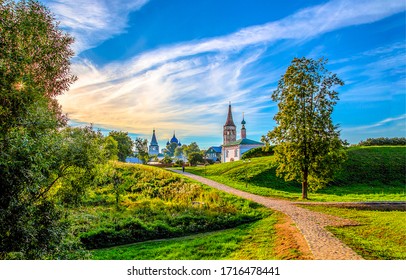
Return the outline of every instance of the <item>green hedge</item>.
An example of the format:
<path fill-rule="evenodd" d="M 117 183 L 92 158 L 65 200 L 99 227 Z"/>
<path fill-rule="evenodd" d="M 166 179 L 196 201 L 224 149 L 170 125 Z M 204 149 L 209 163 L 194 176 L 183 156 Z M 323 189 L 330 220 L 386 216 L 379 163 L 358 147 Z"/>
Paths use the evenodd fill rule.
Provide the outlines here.
<path fill-rule="evenodd" d="M 362 141 L 357 145 L 362 146 L 406 146 L 406 139 L 405 137 L 401 137 L 389 138 L 379 137 L 381 138 L 367 138 L 367 140 L 363 141 Z"/>

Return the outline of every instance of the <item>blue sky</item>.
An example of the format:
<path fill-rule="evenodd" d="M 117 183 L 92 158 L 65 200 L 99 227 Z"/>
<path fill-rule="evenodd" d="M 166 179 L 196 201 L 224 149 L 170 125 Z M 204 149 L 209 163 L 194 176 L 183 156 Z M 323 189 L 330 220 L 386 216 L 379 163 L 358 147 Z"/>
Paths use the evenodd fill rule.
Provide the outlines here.
<path fill-rule="evenodd" d="M 110 129 L 128 131 L 133 137 L 140 136 L 149 140 L 155 127 L 161 149 L 174 132 L 183 144 L 196 141 L 202 149 L 222 144 L 222 128 L 226 119 L 228 104 L 232 102 L 234 119 L 239 131 L 243 111 L 246 119 L 247 137 L 257 141 L 276 125 L 272 117 L 277 111 L 277 104 L 271 101 L 271 94 L 294 57 L 329 58 L 328 69 L 344 80 L 345 86 L 338 88 L 340 99 L 333 114 L 333 122 L 340 125 L 342 138 L 353 144 L 370 137 L 406 137 L 406 5 L 404 0 L 271 1 L 215 0 L 188 1 L 174 0 L 105 0 L 59 1 L 43 0 L 60 22 L 59 26 L 77 38 L 73 47 L 77 55 L 72 59 L 72 69 L 79 79 L 66 94 L 58 98 L 72 125 L 91 124 L 106 131 Z"/>

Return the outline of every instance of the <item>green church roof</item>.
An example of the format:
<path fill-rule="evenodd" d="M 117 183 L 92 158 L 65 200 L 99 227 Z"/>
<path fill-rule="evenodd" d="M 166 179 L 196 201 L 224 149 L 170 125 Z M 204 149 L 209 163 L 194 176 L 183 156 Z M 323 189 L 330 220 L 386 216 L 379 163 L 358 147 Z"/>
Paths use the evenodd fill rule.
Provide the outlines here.
<path fill-rule="evenodd" d="M 223 145 L 224 147 L 240 145 L 263 145 L 263 143 L 261 142 L 259 142 L 245 138 L 244 139 L 240 139 L 234 142 L 231 142 L 225 145 Z"/>

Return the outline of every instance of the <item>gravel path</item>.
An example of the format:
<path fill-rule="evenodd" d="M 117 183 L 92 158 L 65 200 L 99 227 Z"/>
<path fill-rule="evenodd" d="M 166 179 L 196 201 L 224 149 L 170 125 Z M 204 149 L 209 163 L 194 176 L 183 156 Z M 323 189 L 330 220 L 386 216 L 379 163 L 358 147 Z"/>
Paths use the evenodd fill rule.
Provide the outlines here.
<path fill-rule="evenodd" d="M 353 221 L 325 214 L 312 211 L 296 206 L 293 202 L 266 197 L 253 194 L 238 190 L 212 180 L 186 172 L 171 169 L 171 171 L 181 174 L 220 190 L 254 201 L 272 209 L 282 212 L 291 217 L 294 222 L 305 238 L 315 259 L 322 260 L 361 260 L 362 258 L 351 249 L 330 233 L 323 227 L 330 225 L 336 226 L 355 225 L 357 224 Z"/>

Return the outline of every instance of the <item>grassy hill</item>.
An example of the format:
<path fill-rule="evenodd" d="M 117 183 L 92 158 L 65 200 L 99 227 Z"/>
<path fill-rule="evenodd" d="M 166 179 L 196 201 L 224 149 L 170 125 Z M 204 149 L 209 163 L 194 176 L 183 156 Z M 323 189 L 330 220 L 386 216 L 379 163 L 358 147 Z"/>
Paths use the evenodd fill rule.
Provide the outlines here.
<path fill-rule="evenodd" d="M 112 184 L 103 184 L 91 189 L 80 206 L 70 209 L 70 219 L 73 226 L 73 235 L 78 237 L 83 245 L 88 249 L 102 248 L 150 240 L 177 237 L 193 234 L 230 228 L 267 217 L 271 212 L 255 203 L 217 191 L 186 179 L 171 172 L 161 169 L 147 166 L 119 163 L 111 163 L 120 181 L 119 187 Z"/>
<path fill-rule="evenodd" d="M 406 185 L 406 147 L 392 146 L 371 147 L 356 147 L 348 150 L 348 160 L 345 162 L 341 171 L 337 172 L 334 184 L 337 185 L 342 185 L 366 183 L 374 185 L 384 185 L 389 186 Z"/>
<path fill-rule="evenodd" d="M 348 149 L 348 158 L 341 170 L 337 170 L 334 181 L 329 186 L 314 193 L 310 193 L 309 198 L 316 201 L 351 201 L 406 200 L 406 147 L 390 146 L 386 147 L 353 147 Z M 276 165 L 273 156 L 258 158 L 253 158 L 250 162 L 239 161 L 202 167 L 188 168 L 187 171 L 210 178 L 242 190 L 261 195 L 292 199 L 299 199 L 301 191 L 300 183 L 293 182 L 286 182 L 275 175 Z"/>

